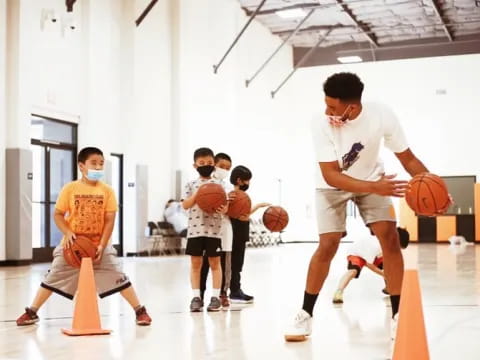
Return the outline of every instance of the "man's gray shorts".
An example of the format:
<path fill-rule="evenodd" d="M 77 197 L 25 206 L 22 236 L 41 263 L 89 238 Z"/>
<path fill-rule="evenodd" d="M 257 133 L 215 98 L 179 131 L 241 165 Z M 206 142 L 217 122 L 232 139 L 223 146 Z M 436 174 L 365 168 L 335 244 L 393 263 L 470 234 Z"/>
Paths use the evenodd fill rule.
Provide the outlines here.
<path fill-rule="evenodd" d="M 356 205 L 365 224 L 367 225 L 381 221 L 387 221 L 396 222 L 395 213 L 390 197 L 369 193 L 353 193 L 335 189 L 316 189 L 316 209 L 318 230 L 319 234 L 335 232 L 346 232 L 346 210 L 348 200 L 352 200 Z"/>

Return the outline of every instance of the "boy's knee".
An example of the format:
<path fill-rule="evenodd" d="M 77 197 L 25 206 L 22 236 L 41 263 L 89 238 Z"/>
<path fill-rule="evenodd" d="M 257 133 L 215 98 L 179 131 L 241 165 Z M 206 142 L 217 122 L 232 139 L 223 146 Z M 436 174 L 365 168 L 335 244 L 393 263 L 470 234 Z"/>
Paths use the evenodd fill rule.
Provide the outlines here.
<path fill-rule="evenodd" d="M 218 257 L 211 257 L 210 259 L 209 257 L 209 262 L 211 270 L 213 271 L 217 270 L 221 268 L 220 258 Z"/>

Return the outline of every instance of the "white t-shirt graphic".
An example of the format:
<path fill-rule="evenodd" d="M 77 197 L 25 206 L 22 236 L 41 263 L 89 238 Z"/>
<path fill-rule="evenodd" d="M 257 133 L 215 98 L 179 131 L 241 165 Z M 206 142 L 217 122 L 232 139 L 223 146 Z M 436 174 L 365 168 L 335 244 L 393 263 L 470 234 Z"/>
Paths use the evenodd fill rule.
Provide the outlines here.
<path fill-rule="evenodd" d="M 312 132 L 315 151 L 316 162 L 328 162 L 337 161 L 343 173 L 356 179 L 374 181 L 378 180 L 384 171 L 383 164 L 379 156 L 380 148 L 383 139 L 386 147 L 396 153 L 405 151 L 408 147 L 404 133 L 396 116 L 391 109 L 384 105 L 375 103 L 364 103 L 360 114 L 356 119 L 349 121 L 342 127 L 334 127 L 330 125 L 325 115 L 315 117 L 312 126 Z M 317 173 L 317 188 L 331 188 L 324 180 L 319 167 Z"/>

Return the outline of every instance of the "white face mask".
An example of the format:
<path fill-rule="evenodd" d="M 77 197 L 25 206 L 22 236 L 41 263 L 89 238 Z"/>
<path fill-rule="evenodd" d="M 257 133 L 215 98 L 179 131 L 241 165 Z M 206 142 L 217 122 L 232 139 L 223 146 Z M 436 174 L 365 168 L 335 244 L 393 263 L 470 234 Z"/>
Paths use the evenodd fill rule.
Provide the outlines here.
<path fill-rule="evenodd" d="M 349 105 L 342 115 L 326 115 L 329 122 L 333 127 L 340 127 L 344 126 L 347 122 L 348 118 L 347 111 L 348 113 L 351 109 L 350 105 Z"/>
<path fill-rule="evenodd" d="M 216 167 L 214 172 L 213 177 L 219 180 L 221 180 L 225 179 L 228 175 L 229 171 L 221 168 Z"/>

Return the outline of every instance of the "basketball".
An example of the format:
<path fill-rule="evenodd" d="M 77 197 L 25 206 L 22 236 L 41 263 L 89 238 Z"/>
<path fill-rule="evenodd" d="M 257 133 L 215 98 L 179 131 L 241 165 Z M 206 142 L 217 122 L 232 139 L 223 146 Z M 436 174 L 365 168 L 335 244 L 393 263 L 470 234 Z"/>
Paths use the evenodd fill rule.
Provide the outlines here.
<path fill-rule="evenodd" d="M 209 214 L 215 213 L 218 208 L 223 205 L 226 205 L 227 201 L 226 193 L 221 185 L 214 183 L 208 183 L 203 185 L 198 189 L 196 198 L 196 202 L 200 208 L 204 211 Z"/>
<path fill-rule="evenodd" d="M 229 202 L 229 206 L 227 214 L 229 217 L 237 219 L 244 215 L 249 215 L 251 211 L 251 201 L 247 193 L 243 191 L 239 190 L 233 191 L 236 195 L 234 199 Z"/>
<path fill-rule="evenodd" d="M 67 263 L 73 267 L 80 268 L 81 262 L 83 257 L 89 257 L 94 259 L 96 254 L 96 247 L 88 238 L 84 236 L 78 235 L 71 246 L 63 249 L 63 255 Z"/>
<path fill-rule="evenodd" d="M 267 208 L 263 215 L 263 223 L 265 227 L 269 230 L 273 232 L 279 232 L 283 230 L 287 226 L 289 219 L 288 214 L 282 207 L 278 206 L 271 206 Z"/>
<path fill-rule="evenodd" d="M 450 201 L 447 187 L 444 181 L 439 176 L 428 173 L 424 173 L 415 176 L 409 183 L 410 186 L 405 196 L 405 199 L 410 208 L 415 211 L 416 214 L 426 216 L 431 216 L 438 215 L 440 211 L 444 210 Z"/>

